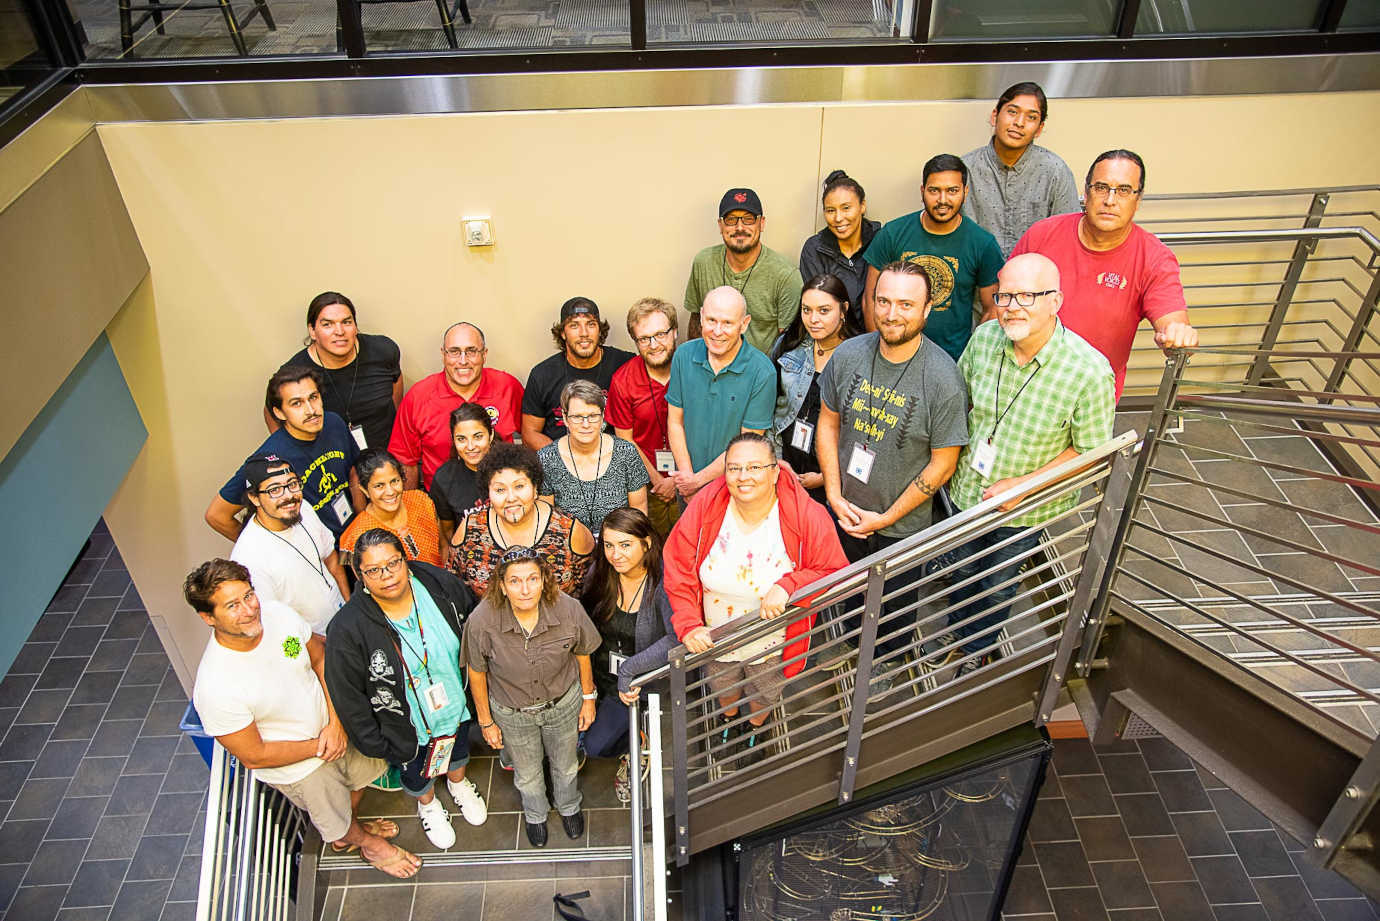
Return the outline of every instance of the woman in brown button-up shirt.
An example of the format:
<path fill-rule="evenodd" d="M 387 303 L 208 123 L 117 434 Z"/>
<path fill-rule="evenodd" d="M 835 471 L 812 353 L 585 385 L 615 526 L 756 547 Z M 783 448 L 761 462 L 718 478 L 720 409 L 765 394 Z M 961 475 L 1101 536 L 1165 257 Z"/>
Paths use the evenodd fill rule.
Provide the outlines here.
<path fill-rule="evenodd" d="M 473 610 L 466 624 L 464 658 L 484 740 L 494 748 L 506 748 L 515 770 L 515 784 L 522 797 L 528 839 L 537 848 L 546 844 L 546 818 L 550 807 L 542 767 L 544 758 L 550 760 L 554 802 L 568 837 L 580 838 L 585 830 L 578 784 L 577 734 L 594 722 L 597 698 L 589 655 L 601 644 L 600 634 L 577 601 L 559 591 L 548 567 L 533 549 L 519 546 L 506 552 L 495 566 L 485 599 Z"/>

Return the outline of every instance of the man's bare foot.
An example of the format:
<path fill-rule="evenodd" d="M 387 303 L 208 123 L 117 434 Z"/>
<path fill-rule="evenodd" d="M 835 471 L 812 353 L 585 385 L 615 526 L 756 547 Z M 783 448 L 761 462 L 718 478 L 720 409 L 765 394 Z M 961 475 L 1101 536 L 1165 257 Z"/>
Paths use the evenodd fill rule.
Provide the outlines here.
<path fill-rule="evenodd" d="M 389 844 L 377 838 L 381 846 L 366 846 L 363 856 L 371 866 L 395 878 L 404 879 L 413 877 L 418 873 L 422 865 L 422 859 L 398 846 Z"/>

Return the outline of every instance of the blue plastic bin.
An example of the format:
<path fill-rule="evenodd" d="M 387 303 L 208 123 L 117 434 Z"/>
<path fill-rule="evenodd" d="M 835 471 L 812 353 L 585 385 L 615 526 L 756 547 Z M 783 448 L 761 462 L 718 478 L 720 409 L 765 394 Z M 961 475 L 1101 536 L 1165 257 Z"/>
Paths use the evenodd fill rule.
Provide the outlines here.
<path fill-rule="evenodd" d="M 209 767 L 211 762 L 213 749 L 213 738 L 206 733 L 200 718 L 193 704 L 189 702 L 179 726 L 180 729 L 190 737 Z"/>

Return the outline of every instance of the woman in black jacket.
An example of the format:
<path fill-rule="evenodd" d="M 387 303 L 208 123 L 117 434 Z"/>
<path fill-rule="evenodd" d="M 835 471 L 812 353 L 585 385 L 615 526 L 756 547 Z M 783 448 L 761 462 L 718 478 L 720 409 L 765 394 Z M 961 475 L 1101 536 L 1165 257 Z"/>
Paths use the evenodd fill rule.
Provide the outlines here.
<path fill-rule="evenodd" d="M 868 267 L 863 255 L 882 224 L 866 218 L 866 201 L 863 187 L 842 170 L 835 170 L 827 176 L 823 186 L 823 209 L 826 227 L 805 241 L 799 258 L 799 270 L 803 279 L 828 273 L 842 280 L 848 292 L 848 302 L 860 312 Z"/>
<path fill-rule="evenodd" d="M 404 790 L 417 800 L 418 813 L 429 841 L 442 850 L 456 842 L 448 813 L 434 793 L 433 779 L 444 773 L 448 790 L 467 822 L 477 826 L 487 819 L 487 808 L 473 783 L 465 777 L 471 716 L 459 656 L 464 623 L 476 602 L 470 590 L 453 574 L 430 564 L 408 560 L 398 538 L 385 529 L 371 529 L 357 538 L 353 564 L 363 588 L 333 618 L 327 634 L 325 674 L 332 701 L 349 738 L 360 752 L 385 759 L 398 769 Z"/>

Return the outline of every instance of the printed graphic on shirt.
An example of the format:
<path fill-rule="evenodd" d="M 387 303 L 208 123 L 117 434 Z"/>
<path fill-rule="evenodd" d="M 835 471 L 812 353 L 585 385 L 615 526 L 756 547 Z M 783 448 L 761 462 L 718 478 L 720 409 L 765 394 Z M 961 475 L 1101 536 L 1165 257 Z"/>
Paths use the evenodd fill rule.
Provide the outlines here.
<path fill-rule="evenodd" d="M 389 712 L 401 716 L 403 711 L 397 698 L 392 692 L 385 688 L 378 688 L 369 701 L 375 712 Z"/>
<path fill-rule="evenodd" d="M 394 669 L 389 664 L 383 650 L 376 649 L 372 651 L 369 662 L 369 676 L 372 682 L 382 681 L 391 684 L 395 683 L 389 676 L 394 675 Z"/>
<path fill-rule="evenodd" d="M 284 639 L 282 646 L 283 652 L 286 658 L 291 659 L 295 659 L 300 655 L 302 648 L 300 639 L 296 636 L 289 636 Z"/>
<path fill-rule="evenodd" d="M 959 269 L 959 259 L 951 256 L 938 256 L 910 251 L 902 253 L 902 260 L 919 265 L 926 270 L 934 286 L 931 296 L 934 311 L 942 311 L 949 309 L 949 302 L 955 286 L 955 275 Z"/>
<path fill-rule="evenodd" d="M 905 441 L 914 411 L 914 397 L 897 391 L 893 387 L 880 384 L 874 385 L 868 377 L 854 373 L 846 394 L 846 404 L 850 412 L 852 429 L 875 446 L 884 443 L 891 432 L 896 431 L 898 439 Z"/>
<path fill-rule="evenodd" d="M 1125 276 L 1121 274 L 1113 272 L 1104 272 L 1098 274 L 1096 277 L 1097 284 L 1111 289 L 1120 290 L 1124 290 L 1127 286 L 1129 279 Z"/>
<path fill-rule="evenodd" d="M 316 494 L 321 497 L 313 506 L 313 510 L 318 512 L 325 508 L 336 495 L 342 493 L 348 488 L 348 483 L 323 466 L 328 462 L 334 460 L 345 462 L 345 454 L 340 451 L 329 451 L 315 458 L 303 473 L 301 478 L 304 485 L 304 492 L 310 491 L 306 488 L 311 482 L 313 476 L 318 476 L 318 480 L 313 488 Z"/>

